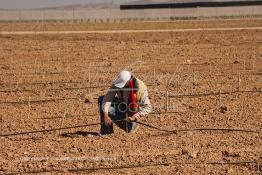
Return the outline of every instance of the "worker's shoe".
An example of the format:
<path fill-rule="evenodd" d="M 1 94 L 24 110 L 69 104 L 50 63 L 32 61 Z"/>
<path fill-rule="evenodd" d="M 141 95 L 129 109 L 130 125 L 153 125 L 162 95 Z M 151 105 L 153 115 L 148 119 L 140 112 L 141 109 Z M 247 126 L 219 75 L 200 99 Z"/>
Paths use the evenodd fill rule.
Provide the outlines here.
<path fill-rule="evenodd" d="M 104 124 L 101 124 L 100 134 L 103 135 L 111 134 L 114 133 L 113 126 L 113 124 L 112 124 L 108 126 Z"/>
<path fill-rule="evenodd" d="M 137 122 L 129 122 L 128 125 L 128 133 L 132 133 L 136 132 L 139 126 Z"/>

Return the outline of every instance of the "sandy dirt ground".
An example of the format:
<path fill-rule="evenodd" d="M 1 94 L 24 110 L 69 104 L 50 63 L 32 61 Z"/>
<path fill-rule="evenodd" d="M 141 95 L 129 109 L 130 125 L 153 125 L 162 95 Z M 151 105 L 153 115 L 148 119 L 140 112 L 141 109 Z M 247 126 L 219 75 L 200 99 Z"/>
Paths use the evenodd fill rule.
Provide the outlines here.
<path fill-rule="evenodd" d="M 199 31 L 177 32 L 132 33 L 32 35 L 0 35 L 0 98 L 0 174 L 159 174 L 262 174 L 262 138 L 261 134 L 262 122 L 262 102 L 261 98 L 262 72 L 262 30 L 236 30 L 234 31 Z M 183 131 L 170 133 L 140 125 L 136 133 L 128 134 L 114 125 L 115 134 L 103 136 L 99 135 L 99 125 L 62 130 L 59 137 L 59 131 L 34 133 L 21 135 L 9 135 L 28 131 L 47 130 L 60 127 L 63 120 L 63 127 L 93 124 L 98 122 L 97 98 L 104 94 L 117 74 L 121 69 L 128 69 L 148 85 L 150 99 L 154 108 L 153 113 L 140 120 L 141 122 L 167 130 L 201 128 L 232 128 L 244 130 L 251 130 L 256 132 L 230 131 Z M 230 21 L 199 21 L 166 23 L 146 23 L 102 24 L 88 28 L 74 27 L 84 30 L 95 30 L 166 29 L 210 27 L 262 27 L 262 20 L 242 20 Z M 15 24 L 18 31 L 30 31 L 29 24 Z M 52 30 L 66 30 L 66 27 L 55 26 Z M 6 26 L 2 26 L 0 31 L 8 31 Z M 166 93 L 170 97 L 166 100 Z"/>
<path fill-rule="evenodd" d="M 133 33 L 155 33 L 174 32 L 188 32 L 207 31 L 230 31 L 249 30 L 262 30 L 262 27 L 232 27 L 234 28 L 230 27 L 225 28 L 197 28 L 177 29 L 145 29 L 147 30 L 142 29 L 124 30 L 96 30 L 76 31 L 30 31 L 13 31 L 9 32 L 5 31 L 0 32 L 0 35 L 29 35 L 48 34 L 114 34 Z"/>
<path fill-rule="evenodd" d="M 5 22 L 0 23 L 0 31 L 59 31 L 70 31 L 107 30 L 135 30 L 166 29 L 175 29 L 198 28 L 221 28 L 228 27 L 226 28 L 241 27 L 262 27 L 262 18 L 251 18 L 249 19 L 239 19 L 217 20 L 186 20 L 167 22 L 128 22 L 106 23 L 85 22 L 79 23 L 64 22 L 58 23 L 50 22 L 20 23 L 3 23 Z"/>

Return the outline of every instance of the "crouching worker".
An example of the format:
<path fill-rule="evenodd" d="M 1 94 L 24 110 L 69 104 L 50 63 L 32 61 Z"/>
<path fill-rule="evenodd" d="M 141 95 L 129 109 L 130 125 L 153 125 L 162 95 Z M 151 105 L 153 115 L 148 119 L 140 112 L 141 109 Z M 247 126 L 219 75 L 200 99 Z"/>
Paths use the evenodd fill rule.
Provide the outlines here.
<path fill-rule="evenodd" d="M 148 91 L 146 85 L 140 80 L 132 75 L 127 71 L 121 71 L 117 78 L 113 82 L 110 88 L 105 96 L 101 96 L 98 100 L 100 112 L 100 117 L 101 127 L 100 134 L 108 134 L 113 133 L 113 123 L 116 123 L 117 126 L 129 133 L 136 131 L 138 125 L 136 122 L 139 118 L 148 114 L 152 111 L 152 107 L 148 95 Z"/>

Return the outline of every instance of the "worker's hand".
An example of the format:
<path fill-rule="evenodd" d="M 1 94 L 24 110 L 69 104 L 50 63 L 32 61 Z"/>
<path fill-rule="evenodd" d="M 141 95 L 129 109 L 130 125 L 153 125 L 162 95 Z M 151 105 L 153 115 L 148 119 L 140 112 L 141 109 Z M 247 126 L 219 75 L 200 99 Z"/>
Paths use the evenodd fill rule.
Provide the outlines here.
<path fill-rule="evenodd" d="M 135 113 L 137 114 L 132 115 L 134 116 L 128 117 L 128 121 L 131 122 L 135 121 L 139 119 L 140 115 L 139 113 Z"/>
<path fill-rule="evenodd" d="M 112 121 L 107 112 L 106 114 L 105 112 L 104 117 L 104 121 L 105 125 L 109 126 L 110 125 L 112 124 Z"/>

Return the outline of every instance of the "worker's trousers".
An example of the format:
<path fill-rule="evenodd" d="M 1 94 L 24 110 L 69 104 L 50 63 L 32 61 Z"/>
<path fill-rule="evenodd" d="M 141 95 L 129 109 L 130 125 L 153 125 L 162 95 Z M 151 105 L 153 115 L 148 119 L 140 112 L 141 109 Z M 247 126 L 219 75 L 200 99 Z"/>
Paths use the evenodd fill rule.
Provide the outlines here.
<path fill-rule="evenodd" d="M 126 121 L 124 121 L 126 118 L 126 113 L 127 105 L 126 105 L 123 103 L 119 103 L 115 102 L 118 100 L 114 99 L 109 109 L 109 116 L 111 119 L 117 126 L 125 131 L 130 132 L 135 124 L 137 123 L 133 122 L 130 122 L 126 123 Z M 113 124 L 109 125 L 111 126 L 105 125 L 104 120 L 103 101 L 104 96 L 100 96 L 98 100 L 98 105 L 99 109 L 101 126 L 100 133 L 103 134 L 110 134 L 114 132 L 113 129 Z"/>

